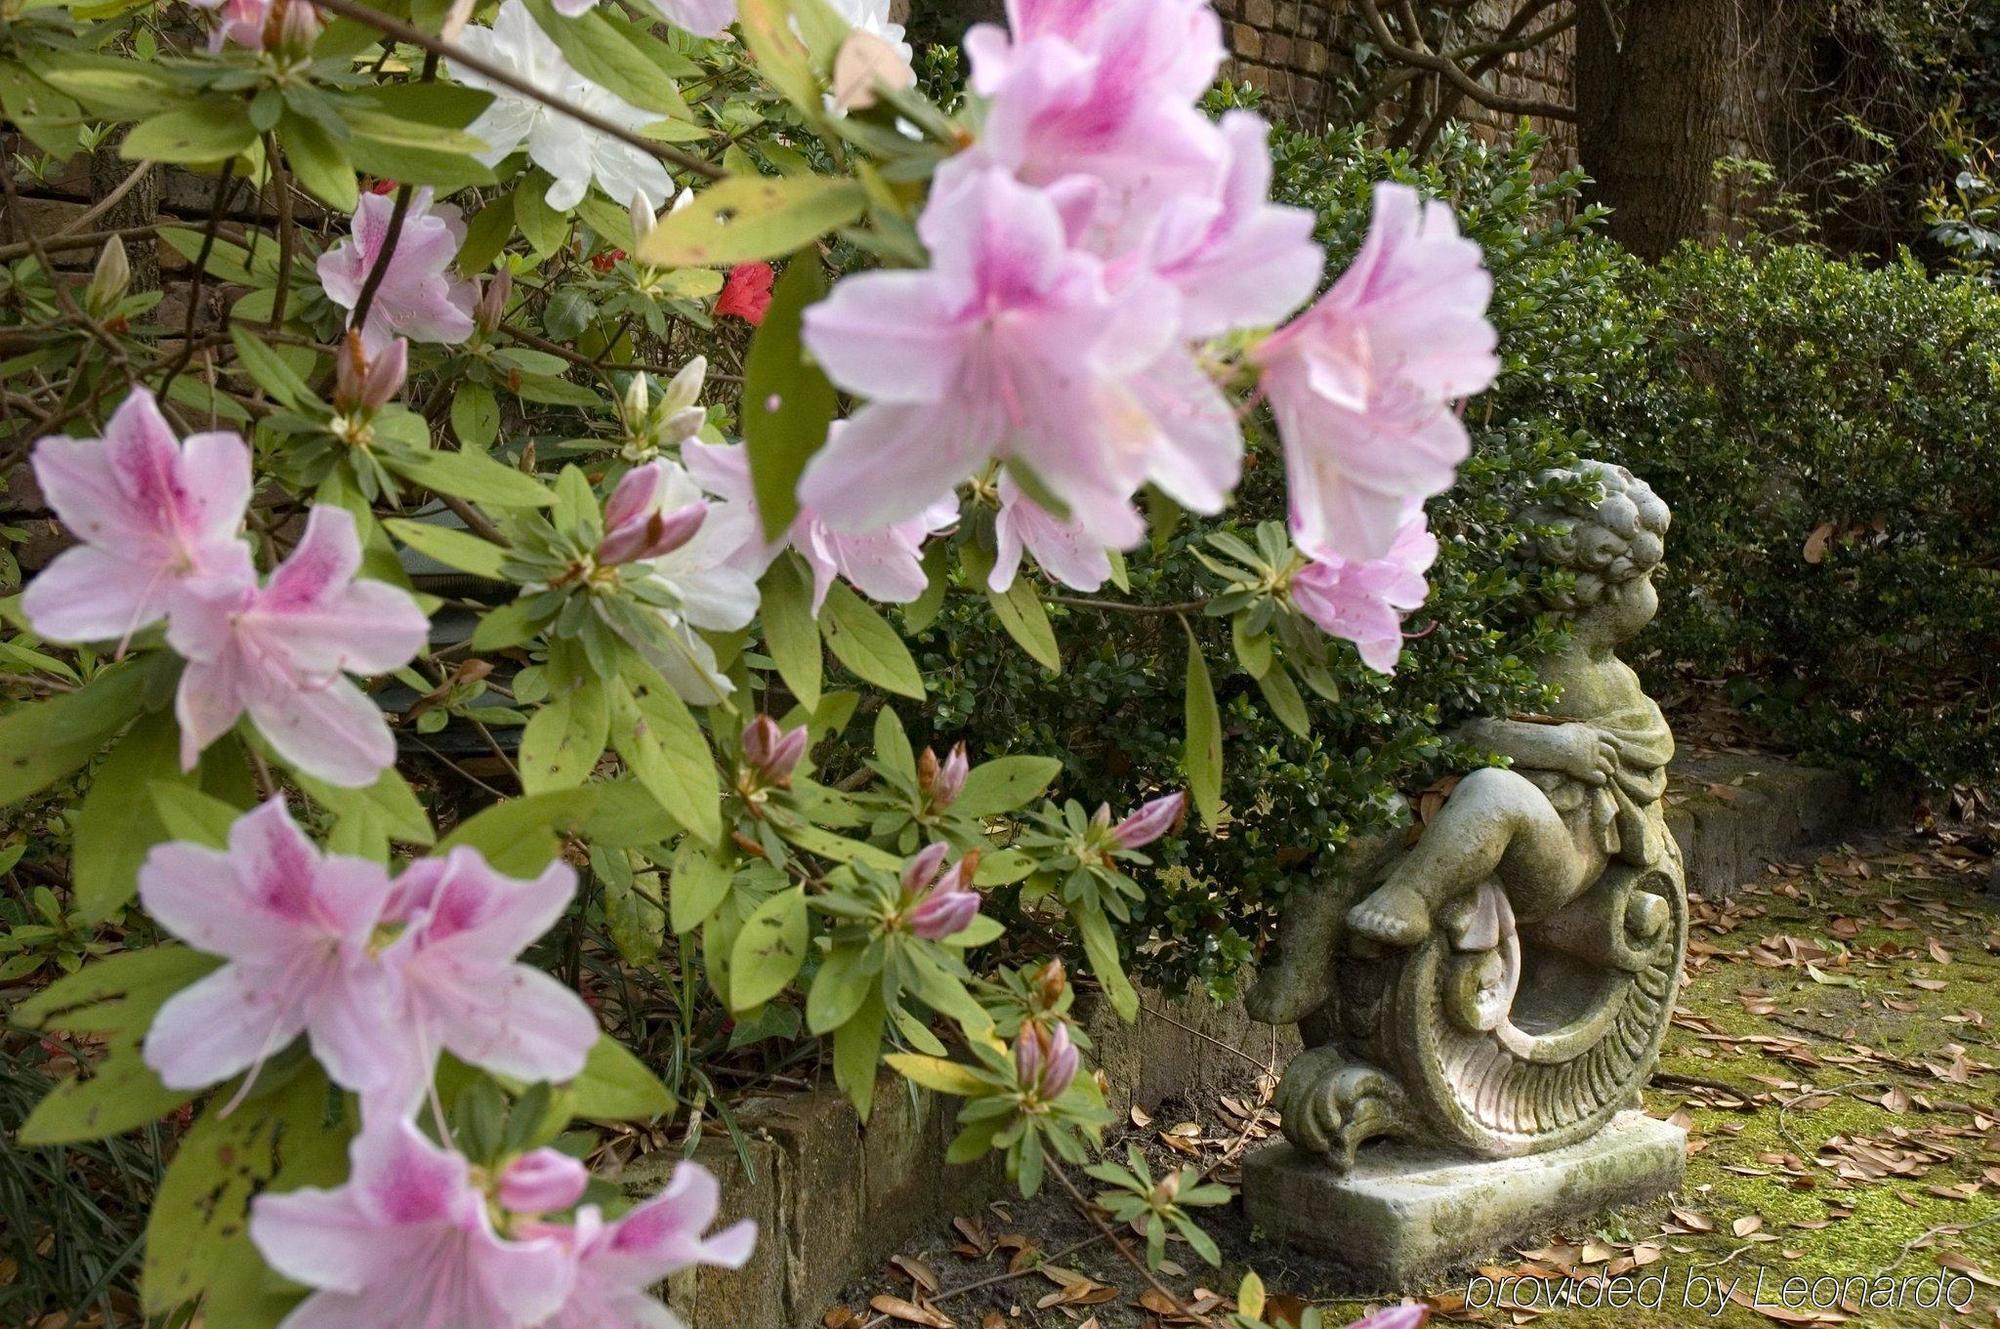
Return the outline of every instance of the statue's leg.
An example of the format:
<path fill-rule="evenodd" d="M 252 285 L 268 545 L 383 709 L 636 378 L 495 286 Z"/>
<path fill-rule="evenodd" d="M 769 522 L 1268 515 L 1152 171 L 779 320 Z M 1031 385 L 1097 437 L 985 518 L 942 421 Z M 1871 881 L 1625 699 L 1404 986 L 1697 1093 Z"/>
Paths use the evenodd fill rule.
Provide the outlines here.
<path fill-rule="evenodd" d="M 1558 906 L 1575 894 L 1583 867 L 1571 832 L 1538 786 L 1513 771 L 1489 767 L 1464 778 L 1418 842 L 1376 890 L 1353 908 L 1347 918 L 1351 928 L 1385 946 L 1414 946 L 1429 934 L 1436 909 L 1488 878 L 1498 876 L 1519 914 L 1530 915 Z"/>

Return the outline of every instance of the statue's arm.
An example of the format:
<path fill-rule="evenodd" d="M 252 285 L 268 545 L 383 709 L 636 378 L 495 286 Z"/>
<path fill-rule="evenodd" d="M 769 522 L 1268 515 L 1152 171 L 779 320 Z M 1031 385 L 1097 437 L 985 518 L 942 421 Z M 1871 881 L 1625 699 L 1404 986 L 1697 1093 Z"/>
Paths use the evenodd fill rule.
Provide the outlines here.
<path fill-rule="evenodd" d="M 1601 769 L 1596 754 L 1598 734 L 1589 726 L 1578 723 L 1550 724 L 1480 717 L 1464 725 L 1464 737 L 1507 758 L 1518 768 L 1553 771 L 1588 778 L 1586 773 Z"/>

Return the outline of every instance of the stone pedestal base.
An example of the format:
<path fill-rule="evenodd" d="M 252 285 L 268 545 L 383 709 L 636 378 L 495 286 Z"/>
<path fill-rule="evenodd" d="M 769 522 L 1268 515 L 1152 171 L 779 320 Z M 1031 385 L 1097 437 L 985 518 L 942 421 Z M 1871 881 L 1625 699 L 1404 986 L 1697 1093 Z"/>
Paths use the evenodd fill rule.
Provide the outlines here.
<path fill-rule="evenodd" d="M 1352 1173 L 1343 1174 L 1279 1141 L 1247 1157 L 1243 1170 L 1243 1192 L 1248 1216 L 1264 1236 L 1313 1252 L 1343 1267 L 1356 1281 L 1355 1291 L 1417 1292 L 1433 1281 L 1522 1242 L 1537 1241 L 1606 1209 L 1650 1200 L 1678 1186 L 1684 1171 L 1686 1134 L 1682 1129 L 1629 1110 L 1591 1139 L 1562 1149 L 1517 1159 L 1481 1160 L 1391 1143 L 1365 1147 Z"/>

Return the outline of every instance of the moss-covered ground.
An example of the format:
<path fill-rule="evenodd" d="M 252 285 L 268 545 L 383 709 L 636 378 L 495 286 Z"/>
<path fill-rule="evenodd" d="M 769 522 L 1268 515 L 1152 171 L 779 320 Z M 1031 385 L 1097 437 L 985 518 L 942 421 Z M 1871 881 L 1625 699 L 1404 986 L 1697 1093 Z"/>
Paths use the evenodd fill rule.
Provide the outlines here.
<path fill-rule="evenodd" d="M 1691 1151 L 1683 1190 L 1657 1204 L 1493 1256 L 1486 1272 L 1526 1277 L 1513 1286 L 1589 1293 L 1591 1278 L 1625 1279 L 1637 1304 L 1546 1310 L 1547 1292 L 1520 1294 L 1534 1307 L 1491 1307 L 1492 1286 L 1469 1280 L 1403 1291 L 1432 1305 L 1435 1321 L 1626 1329 L 1840 1323 L 1865 1326 L 2000 1325 L 2000 902 L 1980 890 L 1987 866 L 1934 841 L 1912 841 L 1778 869 L 1724 905 L 1697 903 L 1688 979 L 1646 1110 L 1688 1126 Z M 1140 1304 L 1146 1285 L 1102 1240 L 1061 1256 L 1055 1277 L 1035 1267 L 1095 1232 L 1068 1204 L 1047 1195 L 966 1214 L 961 1226 L 911 1250 L 827 1314 L 832 1329 L 903 1324 L 871 1299 L 897 1296 L 954 1325 L 1145 1329 L 1185 1322 Z M 1338 1274 L 1253 1232 L 1238 1205 L 1211 1212 L 1207 1226 L 1223 1247 L 1224 1268 L 1209 1269 L 1183 1244 L 1170 1245 L 1164 1283 L 1198 1307 L 1206 1290 L 1228 1294 L 1253 1266 L 1285 1306 L 1322 1305 L 1336 1326 L 1381 1303 L 1342 1299 Z M 1272 1128 L 1267 1080 L 1224 1098 L 1168 1106 L 1128 1132 L 1158 1159 L 1209 1167 L 1232 1182 L 1231 1146 Z M 1964 1312 L 1920 1306 L 1939 1274 L 1972 1303 Z M 950 1290 L 1006 1274 L 1010 1261 L 1025 1273 L 953 1296 Z"/>

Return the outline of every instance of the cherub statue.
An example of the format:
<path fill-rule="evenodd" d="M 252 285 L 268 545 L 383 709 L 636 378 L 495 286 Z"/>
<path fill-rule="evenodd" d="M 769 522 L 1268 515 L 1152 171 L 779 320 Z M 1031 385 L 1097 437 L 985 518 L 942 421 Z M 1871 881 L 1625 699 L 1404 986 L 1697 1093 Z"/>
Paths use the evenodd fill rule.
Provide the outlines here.
<path fill-rule="evenodd" d="M 1598 499 L 1531 515 L 1559 533 L 1542 545 L 1547 562 L 1575 573 L 1574 586 L 1555 607 L 1573 616 L 1565 647 L 1537 665 L 1557 693 L 1552 715 L 1473 721 L 1465 734 L 1512 763 L 1467 774 L 1410 847 L 1387 840 L 1356 848 L 1347 882 L 1296 897 L 1280 938 L 1279 954 L 1250 997 L 1250 1013 L 1261 1021 L 1302 1024 L 1310 1048 L 1290 1066 L 1278 1097 L 1288 1137 L 1301 1148 L 1351 1166 L 1359 1142 L 1379 1133 L 1431 1138 L 1490 1154 L 1537 1152 L 1588 1135 L 1628 1102 L 1656 1056 L 1679 974 L 1686 915 L 1681 868 L 1660 807 L 1674 740 L 1660 711 L 1615 652 L 1649 623 L 1659 607 L 1652 579 L 1663 557 L 1669 510 L 1647 485 L 1622 468 L 1593 462 L 1577 468 L 1600 489 Z"/>
<path fill-rule="evenodd" d="M 1561 688 L 1554 715 L 1547 720 L 1478 720 L 1467 726 L 1467 736 L 1511 760 L 1512 767 L 1475 770 L 1463 779 L 1415 847 L 1346 918 L 1355 933 L 1389 947 L 1408 947 L 1428 936 L 1438 911 L 1490 878 L 1498 881 L 1517 920 L 1549 917 L 1580 896 L 1616 860 L 1647 867 L 1663 853 L 1661 818 L 1647 815 L 1663 794 L 1674 743 L 1662 713 L 1615 651 L 1652 621 L 1659 604 L 1652 577 L 1662 559 L 1670 512 L 1649 487 L 1623 468 L 1597 463 L 1580 468 L 1603 486 L 1604 498 L 1589 515 L 1569 514 L 1565 535 L 1543 551 L 1550 563 L 1575 570 L 1575 591 L 1560 607 L 1574 616 L 1567 649 L 1543 664 L 1543 678 Z M 1654 896 L 1637 896 L 1635 931 L 1648 936 L 1665 922 L 1665 905 Z"/>

